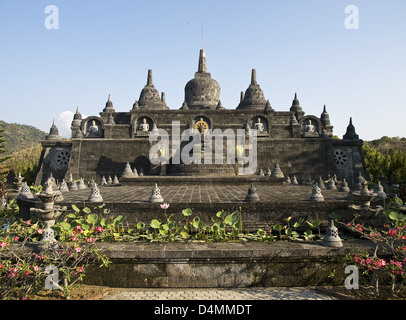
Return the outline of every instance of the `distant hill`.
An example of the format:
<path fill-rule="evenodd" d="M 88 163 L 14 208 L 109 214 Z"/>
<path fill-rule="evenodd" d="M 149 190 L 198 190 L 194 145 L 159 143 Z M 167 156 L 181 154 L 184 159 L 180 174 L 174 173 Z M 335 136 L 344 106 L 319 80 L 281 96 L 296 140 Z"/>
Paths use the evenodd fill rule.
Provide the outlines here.
<path fill-rule="evenodd" d="M 21 150 L 34 147 L 40 143 L 40 141 L 44 140 L 47 134 L 41 130 L 38 129 L 32 126 L 13 123 L 10 124 L 0 120 L 1 128 L 5 130 L 2 134 L 3 138 L 6 140 L 5 145 L 5 151 L 4 155 L 9 155 L 15 152 L 21 151 Z"/>
<path fill-rule="evenodd" d="M 384 136 L 379 139 L 374 140 L 370 141 L 364 141 L 364 143 L 371 147 L 376 149 L 382 153 L 384 154 L 387 153 L 392 153 L 392 152 L 397 150 L 401 151 L 406 152 L 406 139 L 405 137 L 399 138 L 401 137 L 393 137 L 391 138 L 387 136 Z"/>

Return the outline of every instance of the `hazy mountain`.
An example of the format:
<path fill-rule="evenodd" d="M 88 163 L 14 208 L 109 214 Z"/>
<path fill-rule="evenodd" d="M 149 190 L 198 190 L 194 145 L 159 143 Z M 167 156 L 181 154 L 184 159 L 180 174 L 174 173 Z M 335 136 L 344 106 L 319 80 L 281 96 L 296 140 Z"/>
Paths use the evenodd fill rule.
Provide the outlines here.
<path fill-rule="evenodd" d="M 0 128 L 4 129 L 5 131 L 1 133 L 1 134 L 6 141 L 5 143 L 5 150 L 6 152 L 2 155 L 8 155 L 21 150 L 33 147 L 39 144 L 46 136 L 48 134 L 32 126 L 13 123 L 10 124 L 0 120 L 1 125 Z"/>

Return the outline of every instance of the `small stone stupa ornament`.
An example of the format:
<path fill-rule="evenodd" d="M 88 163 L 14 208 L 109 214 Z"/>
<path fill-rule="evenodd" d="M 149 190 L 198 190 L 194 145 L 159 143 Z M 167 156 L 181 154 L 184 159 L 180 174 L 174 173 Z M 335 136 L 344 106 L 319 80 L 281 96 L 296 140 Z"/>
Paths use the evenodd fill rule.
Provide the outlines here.
<path fill-rule="evenodd" d="M 374 192 L 377 196 L 376 195 L 375 200 L 383 200 L 387 197 L 383 187 L 380 182 L 379 180 L 378 183 L 374 189 Z"/>
<path fill-rule="evenodd" d="M 93 188 L 95 185 L 95 180 L 92 178 L 91 178 L 88 185 L 89 188 Z"/>
<path fill-rule="evenodd" d="M 138 173 L 137 169 L 134 167 L 133 174 L 134 177 L 138 177 L 139 176 Z"/>
<path fill-rule="evenodd" d="M 322 194 L 321 193 L 321 189 L 316 185 L 313 186 L 312 193 L 309 199 L 311 201 L 324 201 L 324 198 Z"/>
<path fill-rule="evenodd" d="M 285 180 L 285 184 L 291 184 L 291 180 L 289 176 L 287 176 Z"/>
<path fill-rule="evenodd" d="M 263 169 L 261 168 L 258 173 L 259 176 L 264 176 L 265 175 Z"/>
<path fill-rule="evenodd" d="M 338 234 L 338 230 L 337 227 L 334 226 L 334 221 L 332 220 L 330 221 L 330 225 L 331 226 L 327 227 L 325 236 L 324 236 L 322 241 L 322 245 L 328 247 L 342 247 L 343 245 L 342 241 Z"/>
<path fill-rule="evenodd" d="M 265 173 L 265 177 L 266 175 L 267 177 L 271 175 L 271 170 L 268 168 Z"/>
<path fill-rule="evenodd" d="M 108 177 L 107 183 L 108 185 L 112 185 L 113 183 L 113 181 L 110 175 Z"/>
<path fill-rule="evenodd" d="M 129 163 L 130 162 L 127 162 L 124 170 L 121 176 L 121 180 L 123 178 L 130 178 L 134 177 L 134 174 Z"/>
<path fill-rule="evenodd" d="M 251 186 L 248 190 L 248 194 L 246 196 L 245 201 L 250 202 L 255 202 L 260 200 L 255 188 L 252 183 Z"/>
<path fill-rule="evenodd" d="M 321 189 L 326 189 L 326 188 L 323 181 L 321 177 L 320 176 L 317 182 L 318 187 Z"/>
<path fill-rule="evenodd" d="M 18 196 L 18 199 L 33 199 L 34 197 L 34 196 L 31 192 L 29 187 L 28 186 L 26 182 L 25 181 Z"/>
<path fill-rule="evenodd" d="M 298 183 L 297 179 L 295 175 L 294 174 L 291 180 L 291 184 L 298 185 Z"/>
<path fill-rule="evenodd" d="M 69 187 L 69 191 L 73 191 L 78 190 L 78 188 L 77 184 L 75 180 L 72 180 L 70 183 Z"/>
<path fill-rule="evenodd" d="M 81 190 L 86 189 L 87 187 L 84 182 L 83 178 L 80 178 L 79 184 L 78 185 L 78 189 Z"/>
<path fill-rule="evenodd" d="M 115 185 L 119 184 L 119 180 L 115 174 L 113 181 L 113 185 Z"/>
<path fill-rule="evenodd" d="M 341 183 L 339 190 L 341 192 L 349 192 L 350 190 L 348 186 L 348 184 L 345 178 L 344 178 Z"/>
<path fill-rule="evenodd" d="M 152 190 L 152 192 L 148 200 L 149 202 L 156 203 L 163 202 L 164 200 L 156 183 Z"/>
<path fill-rule="evenodd" d="M 59 191 L 64 192 L 69 192 L 69 188 L 65 180 L 63 179 L 60 185 L 59 190 Z"/>
<path fill-rule="evenodd" d="M 90 202 L 102 202 L 103 200 L 102 196 L 101 196 L 99 188 L 98 188 L 96 183 L 95 183 L 91 190 L 88 200 Z"/>
<path fill-rule="evenodd" d="M 337 190 L 337 188 L 335 182 L 333 178 L 330 178 L 329 182 L 328 183 L 327 189 L 332 190 Z"/>
<path fill-rule="evenodd" d="M 106 186 L 107 185 L 107 181 L 105 177 L 103 176 L 101 180 L 100 186 L 101 185 L 102 186 Z"/>
<path fill-rule="evenodd" d="M 279 164 L 277 163 L 276 162 L 274 169 L 272 170 L 271 177 L 280 178 L 284 178 L 284 175 L 280 168 Z"/>

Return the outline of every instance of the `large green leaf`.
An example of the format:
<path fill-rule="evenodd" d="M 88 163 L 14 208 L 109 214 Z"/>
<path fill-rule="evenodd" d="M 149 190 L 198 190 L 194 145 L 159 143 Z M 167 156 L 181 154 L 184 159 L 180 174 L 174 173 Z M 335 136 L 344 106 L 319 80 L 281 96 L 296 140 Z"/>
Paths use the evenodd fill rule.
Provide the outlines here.
<path fill-rule="evenodd" d="M 89 214 L 91 213 L 91 209 L 87 207 L 86 206 L 83 210 L 84 213 Z"/>
<path fill-rule="evenodd" d="M 79 213 L 80 211 L 80 210 L 76 205 L 72 204 L 72 208 L 75 212 Z"/>
<path fill-rule="evenodd" d="M 188 208 L 187 209 L 183 209 L 182 212 L 182 213 L 184 216 L 188 216 L 192 215 L 193 212 L 192 209 Z"/>
<path fill-rule="evenodd" d="M 227 213 L 223 210 L 222 211 L 218 211 L 216 214 L 216 217 L 220 218 L 225 217 L 223 216 Z"/>
<path fill-rule="evenodd" d="M 161 222 L 156 219 L 153 219 L 150 224 L 152 228 L 156 229 L 160 227 L 161 223 Z"/>
<path fill-rule="evenodd" d="M 389 218 L 396 221 L 405 221 L 406 219 L 406 215 L 405 215 L 401 213 L 396 211 L 393 211 L 389 213 Z"/>
<path fill-rule="evenodd" d="M 97 223 L 99 219 L 97 214 L 92 214 L 88 215 L 88 216 L 86 220 L 87 223 L 92 224 L 93 224 L 93 225 Z"/>
<path fill-rule="evenodd" d="M 65 222 L 61 222 L 60 224 L 62 228 L 66 230 L 67 231 L 69 231 L 71 229 L 71 225 L 69 223 Z"/>
<path fill-rule="evenodd" d="M 193 220 L 193 225 L 197 230 L 202 224 L 199 217 L 195 217 Z"/>
<path fill-rule="evenodd" d="M 126 218 L 125 216 L 119 215 L 113 220 L 113 225 L 116 226 L 123 222 Z"/>
<path fill-rule="evenodd" d="M 282 229 L 282 225 L 280 224 L 275 225 L 273 228 L 275 231 L 281 231 Z"/>

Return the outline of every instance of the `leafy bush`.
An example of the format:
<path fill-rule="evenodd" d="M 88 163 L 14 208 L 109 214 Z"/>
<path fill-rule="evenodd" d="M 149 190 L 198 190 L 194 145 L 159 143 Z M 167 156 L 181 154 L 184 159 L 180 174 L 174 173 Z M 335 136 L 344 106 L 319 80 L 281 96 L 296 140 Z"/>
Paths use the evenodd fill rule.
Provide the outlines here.
<path fill-rule="evenodd" d="M 406 275 L 406 247 L 405 243 L 406 237 L 406 215 L 398 211 L 397 206 L 392 206 L 384 211 L 386 223 L 382 228 L 376 228 L 366 227 L 356 222 L 357 216 L 350 222 L 346 225 L 350 230 L 360 235 L 360 237 L 370 240 L 376 245 L 372 255 L 368 252 L 356 255 L 352 259 L 358 267 L 362 270 L 364 275 L 369 279 L 369 287 L 376 297 L 379 296 L 379 284 L 381 280 L 386 278 L 390 279 L 391 289 L 392 296 L 400 291 L 405 283 Z"/>

